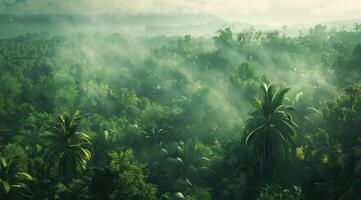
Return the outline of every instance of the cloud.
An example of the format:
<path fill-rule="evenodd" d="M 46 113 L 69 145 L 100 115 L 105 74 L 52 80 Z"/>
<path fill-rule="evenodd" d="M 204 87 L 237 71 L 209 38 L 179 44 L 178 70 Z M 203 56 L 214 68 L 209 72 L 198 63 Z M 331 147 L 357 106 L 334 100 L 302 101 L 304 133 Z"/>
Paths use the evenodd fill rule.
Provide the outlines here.
<path fill-rule="evenodd" d="M 361 1 L 349 0 L 254 0 L 75 0 L 0 0 L 0 12 L 4 12 L 16 14 L 86 14 L 94 15 L 103 14 L 132 15 L 140 14 L 145 15 L 192 14 L 199 14 L 212 15 L 226 18 L 252 20 L 268 20 L 272 21 L 283 20 L 294 20 L 298 21 L 307 20 L 328 20 L 354 18 L 361 18 Z"/>

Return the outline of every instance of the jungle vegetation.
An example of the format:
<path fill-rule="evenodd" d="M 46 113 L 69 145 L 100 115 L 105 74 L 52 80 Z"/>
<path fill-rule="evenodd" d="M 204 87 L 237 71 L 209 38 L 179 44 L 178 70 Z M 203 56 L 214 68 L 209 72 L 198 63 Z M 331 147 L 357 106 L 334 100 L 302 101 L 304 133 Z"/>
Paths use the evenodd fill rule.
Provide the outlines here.
<path fill-rule="evenodd" d="M 354 31 L 338 31 L 322 25 L 318 25 L 292 38 L 280 30 L 270 31 L 258 31 L 251 28 L 237 33 L 230 28 L 220 29 L 213 37 L 171 36 L 136 37 L 120 34 L 80 33 L 67 36 L 52 36 L 46 33 L 33 33 L 0 40 L 0 199 L 7 200 L 29 199 L 132 200 L 231 200 L 254 199 L 264 200 L 285 199 L 330 199 L 349 200 L 360 199 L 361 192 L 361 33 L 358 29 Z"/>

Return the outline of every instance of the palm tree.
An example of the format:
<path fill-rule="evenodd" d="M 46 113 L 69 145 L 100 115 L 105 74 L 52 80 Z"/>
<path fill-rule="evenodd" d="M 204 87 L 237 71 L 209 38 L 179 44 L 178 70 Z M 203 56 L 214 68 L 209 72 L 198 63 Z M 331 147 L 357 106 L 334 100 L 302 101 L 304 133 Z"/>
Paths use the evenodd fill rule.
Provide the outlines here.
<path fill-rule="evenodd" d="M 27 185 L 27 181 L 32 181 L 32 176 L 25 172 L 16 172 L 15 166 L 14 159 L 10 159 L 8 162 L 5 158 L 0 158 L 0 196 L 1 200 L 3 198 L 8 199 L 17 195 L 20 196 L 25 197 L 29 197 L 31 196 L 31 192 Z"/>
<path fill-rule="evenodd" d="M 268 85 L 264 83 L 262 87 L 263 95 L 263 99 L 255 98 L 254 110 L 250 112 L 251 118 L 246 121 L 245 133 L 244 138 L 245 143 L 248 147 L 252 146 L 258 160 L 260 161 L 261 165 L 262 174 L 271 175 L 273 165 L 278 158 L 285 159 L 286 155 L 289 151 L 290 144 L 293 146 L 292 137 L 296 132 L 298 128 L 297 124 L 293 120 L 292 116 L 287 112 L 295 109 L 291 106 L 282 104 L 284 96 L 291 89 L 287 88 L 280 90 L 276 90 L 273 85 Z"/>
<path fill-rule="evenodd" d="M 91 158 L 91 153 L 88 146 L 92 144 L 89 136 L 84 133 L 77 131 L 78 125 L 80 118 L 79 112 L 77 110 L 72 117 L 67 112 L 59 116 L 59 120 L 57 125 L 55 126 L 55 130 L 53 134 L 49 134 L 45 136 L 50 142 L 50 145 L 47 150 L 47 155 L 51 162 L 52 161 L 57 162 L 59 175 L 65 178 L 66 182 L 67 181 L 71 180 L 76 173 L 79 168 L 85 170 L 87 163 Z"/>

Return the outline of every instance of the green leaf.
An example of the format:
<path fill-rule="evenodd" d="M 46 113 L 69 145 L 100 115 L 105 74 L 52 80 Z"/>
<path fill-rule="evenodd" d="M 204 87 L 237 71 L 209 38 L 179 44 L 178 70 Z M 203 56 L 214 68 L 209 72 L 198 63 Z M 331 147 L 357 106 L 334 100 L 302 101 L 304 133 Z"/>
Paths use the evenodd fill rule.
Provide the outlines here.
<path fill-rule="evenodd" d="M 283 110 L 291 111 L 296 110 L 296 108 L 290 105 L 282 105 L 278 106 L 275 110 L 280 110 L 285 109 Z"/>
<path fill-rule="evenodd" d="M 263 92 L 266 93 L 268 92 L 268 87 L 266 83 L 264 81 L 262 84 L 262 88 L 261 86 Z"/>
<path fill-rule="evenodd" d="M 307 107 L 307 110 L 311 111 L 317 114 L 321 114 L 323 113 L 314 107 Z"/>
<path fill-rule="evenodd" d="M 286 88 L 279 91 L 276 91 L 272 98 L 271 109 L 273 111 L 278 107 L 283 105 L 280 104 L 282 104 L 284 96 L 290 89 L 291 88 Z"/>
<path fill-rule="evenodd" d="M 33 179 L 31 175 L 27 173 L 23 172 L 17 172 L 16 175 L 17 177 L 27 180 L 32 181 Z"/>
<path fill-rule="evenodd" d="M 8 194 L 10 192 L 11 188 L 10 184 L 6 181 L 1 181 L 0 183 L 2 190 L 2 192 L 3 190 L 5 194 Z"/>
<path fill-rule="evenodd" d="M 260 130 L 266 126 L 263 125 L 259 127 L 258 127 L 250 132 L 247 136 L 245 140 L 246 145 L 249 145 L 250 144 L 250 140 L 252 141 L 253 136 L 259 132 L 260 131 L 262 131 Z"/>

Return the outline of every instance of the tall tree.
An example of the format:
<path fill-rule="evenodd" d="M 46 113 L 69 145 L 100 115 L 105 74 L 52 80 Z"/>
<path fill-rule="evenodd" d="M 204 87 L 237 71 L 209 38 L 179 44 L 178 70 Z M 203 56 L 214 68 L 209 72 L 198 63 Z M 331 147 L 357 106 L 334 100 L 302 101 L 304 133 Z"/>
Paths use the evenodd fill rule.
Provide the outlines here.
<path fill-rule="evenodd" d="M 263 83 L 262 87 L 263 97 L 262 99 L 255 98 L 254 110 L 250 112 L 251 118 L 247 120 L 246 125 L 244 139 L 245 144 L 249 147 L 252 147 L 259 161 L 260 161 L 262 173 L 267 176 L 271 176 L 275 162 L 279 159 L 285 159 L 291 145 L 293 144 L 292 137 L 296 132 L 298 128 L 291 115 L 288 111 L 295 109 L 289 105 L 282 105 L 285 94 L 291 89 L 287 88 L 280 90 L 275 89 L 274 85 L 268 85 Z"/>
<path fill-rule="evenodd" d="M 75 176 L 78 169 L 85 169 L 88 161 L 91 159 L 91 153 L 89 149 L 91 142 L 90 137 L 86 134 L 82 132 L 77 131 L 79 120 L 81 119 L 80 115 L 77 110 L 72 117 L 69 113 L 65 113 L 59 116 L 58 123 L 53 130 L 55 130 L 53 134 L 49 134 L 44 137 L 49 140 L 50 144 L 47 150 L 47 155 L 51 162 L 57 162 L 59 173 L 59 175 L 63 177 L 67 181 L 71 180 Z"/>

